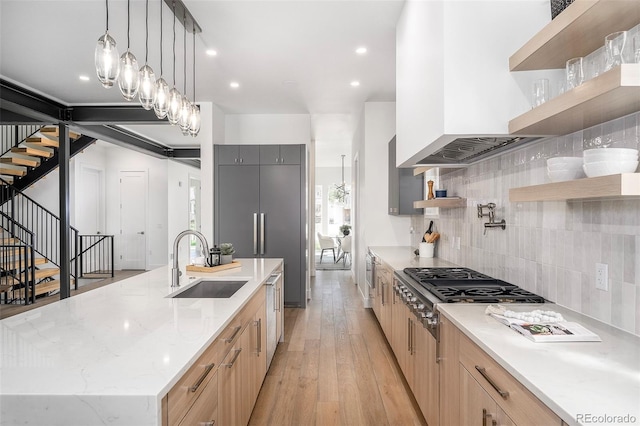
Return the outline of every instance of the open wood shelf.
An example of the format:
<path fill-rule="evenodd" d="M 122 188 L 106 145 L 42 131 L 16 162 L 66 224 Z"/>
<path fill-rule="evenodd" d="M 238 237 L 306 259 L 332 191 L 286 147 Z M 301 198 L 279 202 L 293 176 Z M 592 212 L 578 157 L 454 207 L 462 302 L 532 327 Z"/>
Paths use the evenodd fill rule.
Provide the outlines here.
<path fill-rule="evenodd" d="M 627 115 L 640 110 L 640 64 L 622 64 L 576 87 L 513 119 L 509 123 L 509 133 L 514 134 L 526 135 L 530 134 L 541 135 L 550 135 L 567 134 Z"/>
<path fill-rule="evenodd" d="M 443 208 L 447 208 L 466 207 L 466 198 L 451 197 L 449 198 L 437 198 L 426 200 L 420 200 L 413 203 L 414 208 L 429 208 L 436 207 Z"/>
<path fill-rule="evenodd" d="M 640 8 L 637 0 L 576 0 L 563 11 L 509 58 L 510 71 L 517 71 L 564 68 L 567 59 L 575 57 L 585 56 L 604 45 L 605 36 L 616 31 L 627 30 L 640 23 Z"/>
<path fill-rule="evenodd" d="M 588 178 L 516 188 L 509 189 L 509 201 L 515 202 L 552 201 L 609 198 L 632 197 L 640 197 L 640 173 L 627 173 L 623 174 L 611 175 L 592 178 Z"/>

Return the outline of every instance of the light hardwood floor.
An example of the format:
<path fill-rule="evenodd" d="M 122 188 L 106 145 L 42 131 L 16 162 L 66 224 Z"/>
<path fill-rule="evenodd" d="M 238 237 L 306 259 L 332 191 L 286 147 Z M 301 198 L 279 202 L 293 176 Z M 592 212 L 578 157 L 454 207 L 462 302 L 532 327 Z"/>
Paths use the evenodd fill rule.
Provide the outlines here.
<path fill-rule="evenodd" d="M 357 286 L 353 283 L 349 271 L 318 271 L 311 284 L 312 298 L 306 309 L 285 308 L 285 342 L 279 344 L 250 419 L 250 425 L 332 425 L 422 425 L 426 424 L 406 386 L 398 366 L 372 311 L 364 308 Z"/>

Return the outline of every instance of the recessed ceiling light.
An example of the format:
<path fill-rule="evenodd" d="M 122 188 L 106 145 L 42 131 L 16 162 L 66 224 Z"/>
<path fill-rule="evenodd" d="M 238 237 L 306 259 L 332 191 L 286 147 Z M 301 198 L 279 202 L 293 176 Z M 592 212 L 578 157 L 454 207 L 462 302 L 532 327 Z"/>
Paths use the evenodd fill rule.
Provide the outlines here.
<path fill-rule="evenodd" d="M 212 49 L 208 49 L 207 51 L 206 49 L 206 54 L 209 56 L 217 56 L 217 51 Z"/>
<path fill-rule="evenodd" d="M 90 81 L 90 78 L 86 75 L 80 75 L 79 78 L 82 81 Z"/>
<path fill-rule="evenodd" d="M 353 87 L 358 87 L 360 84 L 360 82 L 358 81 L 353 81 L 349 84 Z"/>
<path fill-rule="evenodd" d="M 240 84 L 239 83 L 234 81 L 235 82 L 231 82 L 229 86 L 234 89 L 236 89 L 240 87 Z"/>
<path fill-rule="evenodd" d="M 362 47 L 358 47 L 355 51 L 358 55 L 363 55 L 367 53 L 367 48 L 363 46 Z"/>

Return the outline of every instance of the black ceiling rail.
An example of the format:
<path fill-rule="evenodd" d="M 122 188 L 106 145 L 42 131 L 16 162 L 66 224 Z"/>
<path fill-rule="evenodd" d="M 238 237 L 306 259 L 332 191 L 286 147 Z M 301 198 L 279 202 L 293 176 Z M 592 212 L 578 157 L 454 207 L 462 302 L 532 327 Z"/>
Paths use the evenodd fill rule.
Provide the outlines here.
<path fill-rule="evenodd" d="M 119 124 L 142 124 L 169 125 L 166 121 L 158 120 L 153 111 L 148 111 L 138 106 L 131 105 L 115 106 L 67 106 L 0 78 L 0 124 L 35 123 L 49 124 L 59 122 L 67 123 L 73 130 L 96 139 L 99 139 L 158 158 L 193 159 L 200 157 L 200 148 L 173 148 L 160 144 L 140 135 L 117 126 Z"/>

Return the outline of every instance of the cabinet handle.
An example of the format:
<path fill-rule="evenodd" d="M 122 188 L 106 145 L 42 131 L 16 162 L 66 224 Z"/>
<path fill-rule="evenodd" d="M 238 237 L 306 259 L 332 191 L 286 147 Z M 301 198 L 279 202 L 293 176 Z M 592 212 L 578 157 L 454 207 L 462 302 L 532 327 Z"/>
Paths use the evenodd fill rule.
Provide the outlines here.
<path fill-rule="evenodd" d="M 385 306 L 385 288 L 386 282 L 381 280 L 381 302 L 382 306 Z"/>
<path fill-rule="evenodd" d="M 238 158 L 235 158 L 234 161 L 234 163 L 238 163 Z"/>
<path fill-rule="evenodd" d="M 260 212 L 260 255 L 264 255 L 265 247 L 265 214 Z"/>
<path fill-rule="evenodd" d="M 258 319 L 258 320 L 254 322 L 254 323 L 256 327 L 257 337 L 257 341 L 256 346 L 257 350 L 256 351 L 258 357 L 262 350 L 261 345 L 261 318 Z"/>
<path fill-rule="evenodd" d="M 480 367 L 476 365 L 475 368 L 485 379 L 499 394 L 503 399 L 507 399 L 509 395 L 509 392 L 503 390 L 498 387 L 492 379 L 488 376 L 484 367 Z"/>
<path fill-rule="evenodd" d="M 233 341 L 240 330 L 241 328 L 241 326 L 237 326 L 234 331 L 231 337 L 223 339 L 225 343 L 229 343 Z"/>
<path fill-rule="evenodd" d="M 280 293 L 281 295 L 281 290 L 280 288 L 276 288 L 277 299 L 276 304 L 278 313 L 279 312 L 281 311 L 281 301 L 280 303 L 281 298 Z"/>
<path fill-rule="evenodd" d="M 213 363 L 206 365 L 205 370 L 203 373 L 194 385 L 188 389 L 192 392 L 196 392 L 199 387 L 206 377 L 211 370 L 213 369 L 214 365 Z"/>
<path fill-rule="evenodd" d="M 278 163 L 279 163 L 279 159 L 280 158 L 276 157 L 275 162 Z"/>
<path fill-rule="evenodd" d="M 491 416 L 491 414 L 487 412 L 487 410 L 483 408 L 482 415 L 482 426 L 487 426 L 487 418 L 490 418 Z"/>
<path fill-rule="evenodd" d="M 408 334 L 408 340 L 407 338 L 408 346 L 408 350 L 410 353 L 411 349 L 411 319 L 409 318 L 407 318 L 408 323 L 407 321 L 408 327 L 407 326 Z"/>
<path fill-rule="evenodd" d="M 240 163 L 243 163 L 243 158 L 240 158 Z"/>
<path fill-rule="evenodd" d="M 253 254 L 256 255 L 258 254 L 258 222 L 257 213 L 253 213 Z"/>
<path fill-rule="evenodd" d="M 240 349 L 236 349 L 235 352 L 234 356 L 230 363 L 222 364 L 224 366 L 228 368 L 230 368 L 234 365 L 242 350 L 242 348 L 238 348 Z"/>
<path fill-rule="evenodd" d="M 215 420 L 211 420 L 211 421 L 200 423 L 201 426 L 214 426 L 215 424 Z"/>
<path fill-rule="evenodd" d="M 284 163 L 284 158 L 280 158 L 280 162 L 281 164 Z"/>

